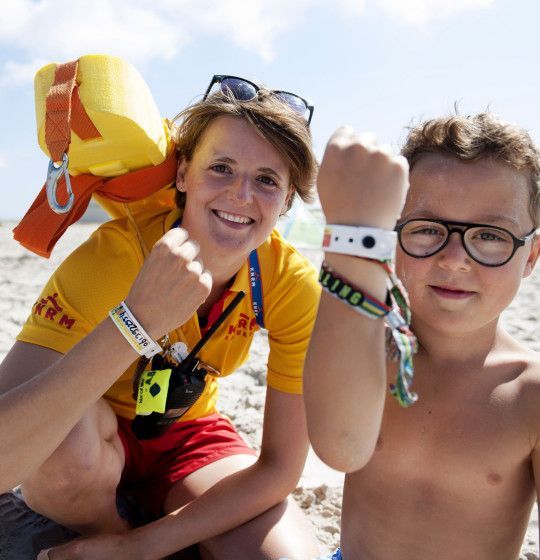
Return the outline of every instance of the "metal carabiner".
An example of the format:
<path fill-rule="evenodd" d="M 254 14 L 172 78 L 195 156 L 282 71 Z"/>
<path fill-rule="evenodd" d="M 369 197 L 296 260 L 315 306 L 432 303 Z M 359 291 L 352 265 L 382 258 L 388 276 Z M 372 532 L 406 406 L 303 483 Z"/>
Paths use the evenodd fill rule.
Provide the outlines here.
<path fill-rule="evenodd" d="M 63 214 L 69 212 L 73 206 L 74 200 L 74 195 L 72 190 L 68 168 L 68 156 L 65 152 L 62 157 L 62 163 L 57 166 L 56 163 L 51 160 L 49 163 L 46 182 L 46 191 L 48 202 L 52 210 L 58 214 Z M 65 205 L 60 205 L 57 199 L 57 184 L 59 179 L 62 174 L 64 174 L 68 198 L 68 199 Z"/>

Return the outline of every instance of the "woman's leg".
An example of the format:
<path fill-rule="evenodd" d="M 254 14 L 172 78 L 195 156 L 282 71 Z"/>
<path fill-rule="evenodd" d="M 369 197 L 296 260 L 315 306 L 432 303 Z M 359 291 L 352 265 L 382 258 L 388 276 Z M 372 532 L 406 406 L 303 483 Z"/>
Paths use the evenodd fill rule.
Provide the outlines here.
<path fill-rule="evenodd" d="M 236 560 L 240 558 L 250 558 L 250 560 L 276 560 L 280 558 L 287 558 L 291 560 L 310 560 L 318 555 L 319 550 L 311 525 L 299 507 L 289 498 L 248 522 L 234 529 L 200 544 L 201 554 L 205 560 Z M 165 500 L 164 507 L 166 513 L 176 510 L 197 497 L 225 477 L 253 464 L 256 458 L 248 455 L 234 455 L 219 460 L 201 468 L 175 484 Z"/>
<path fill-rule="evenodd" d="M 117 419 L 111 407 L 101 399 L 91 407 L 54 452 L 22 485 L 22 493 L 27 504 L 35 511 L 81 534 L 88 535 L 98 532 L 122 532 L 129 528 L 128 523 L 119 516 L 116 505 L 116 489 L 120 480 L 125 460 L 123 447 L 117 432 Z"/>

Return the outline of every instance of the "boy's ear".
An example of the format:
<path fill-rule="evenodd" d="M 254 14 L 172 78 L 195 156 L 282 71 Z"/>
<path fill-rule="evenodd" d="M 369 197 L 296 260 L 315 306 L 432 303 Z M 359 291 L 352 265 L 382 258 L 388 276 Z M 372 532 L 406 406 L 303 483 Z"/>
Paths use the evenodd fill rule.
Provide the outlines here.
<path fill-rule="evenodd" d="M 540 254 L 540 231 L 537 230 L 537 232 L 531 243 L 531 248 L 529 254 L 523 274 L 523 278 L 527 277 L 533 272 Z"/>
<path fill-rule="evenodd" d="M 176 189 L 180 192 L 186 192 L 185 185 L 185 174 L 187 170 L 188 165 L 185 157 L 181 157 L 179 161 L 177 169 L 176 182 Z"/>

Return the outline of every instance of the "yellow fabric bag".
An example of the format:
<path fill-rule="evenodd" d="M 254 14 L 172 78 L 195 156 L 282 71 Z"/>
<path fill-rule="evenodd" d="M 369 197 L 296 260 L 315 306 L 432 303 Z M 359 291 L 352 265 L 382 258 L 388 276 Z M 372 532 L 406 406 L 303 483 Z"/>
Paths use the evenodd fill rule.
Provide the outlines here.
<path fill-rule="evenodd" d="M 92 195 L 112 217 L 129 216 L 147 209 L 171 209 L 174 205 L 174 185 L 176 173 L 176 156 L 168 122 L 161 118 L 148 87 L 138 72 L 128 63 L 117 57 L 105 55 L 86 55 L 75 61 L 62 64 L 49 64 L 38 71 L 35 77 L 35 104 L 39 146 L 51 160 L 45 185 L 21 222 L 14 230 L 14 236 L 21 244 L 40 255 L 48 257 L 57 241 L 68 227 L 82 216 Z"/>
<path fill-rule="evenodd" d="M 72 176 L 87 173 L 98 176 L 111 177 L 148 166 L 156 165 L 164 161 L 170 147 L 171 140 L 168 126 L 162 119 L 147 85 L 136 69 L 121 58 L 105 55 L 87 55 L 79 58 L 76 81 L 81 102 L 88 116 L 102 136 L 89 140 L 83 140 L 72 130 L 69 152 L 69 171 Z M 56 64 L 48 64 L 37 72 L 34 80 L 36 117 L 39 145 L 46 155 L 52 159 L 45 137 L 46 109 L 46 97 L 55 80 Z"/>

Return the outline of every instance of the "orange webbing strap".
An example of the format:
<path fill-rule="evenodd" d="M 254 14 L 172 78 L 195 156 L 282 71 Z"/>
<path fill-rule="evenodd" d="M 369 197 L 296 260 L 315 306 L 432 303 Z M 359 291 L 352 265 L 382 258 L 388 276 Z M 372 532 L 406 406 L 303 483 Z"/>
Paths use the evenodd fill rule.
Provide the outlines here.
<path fill-rule="evenodd" d="M 25 247 L 41 256 L 49 257 L 56 243 L 70 225 L 78 220 L 86 209 L 94 192 L 98 193 L 104 197 L 120 202 L 131 202 L 143 199 L 175 181 L 177 165 L 177 156 L 175 150 L 161 164 L 130 172 L 124 175 L 112 178 L 107 178 L 84 174 L 70 178 L 75 200 L 74 204 L 70 211 L 64 214 L 58 214 L 52 211 L 48 203 L 45 186 L 41 190 L 34 202 L 21 221 L 13 230 L 14 238 Z M 67 198 L 64 185 L 58 192 L 59 203 L 64 204 Z"/>
<path fill-rule="evenodd" d="M 54 82 L 48 92 L 46 98 L 45 140 L 53 162 L 61 162 L 63 154 L 67 153 L 71 138 L 71 129 L 83 140 L 102 137 L 87 114 L 80 100 L 76 80 L 78 65 L 78 60 L 57 65 Z"/>

